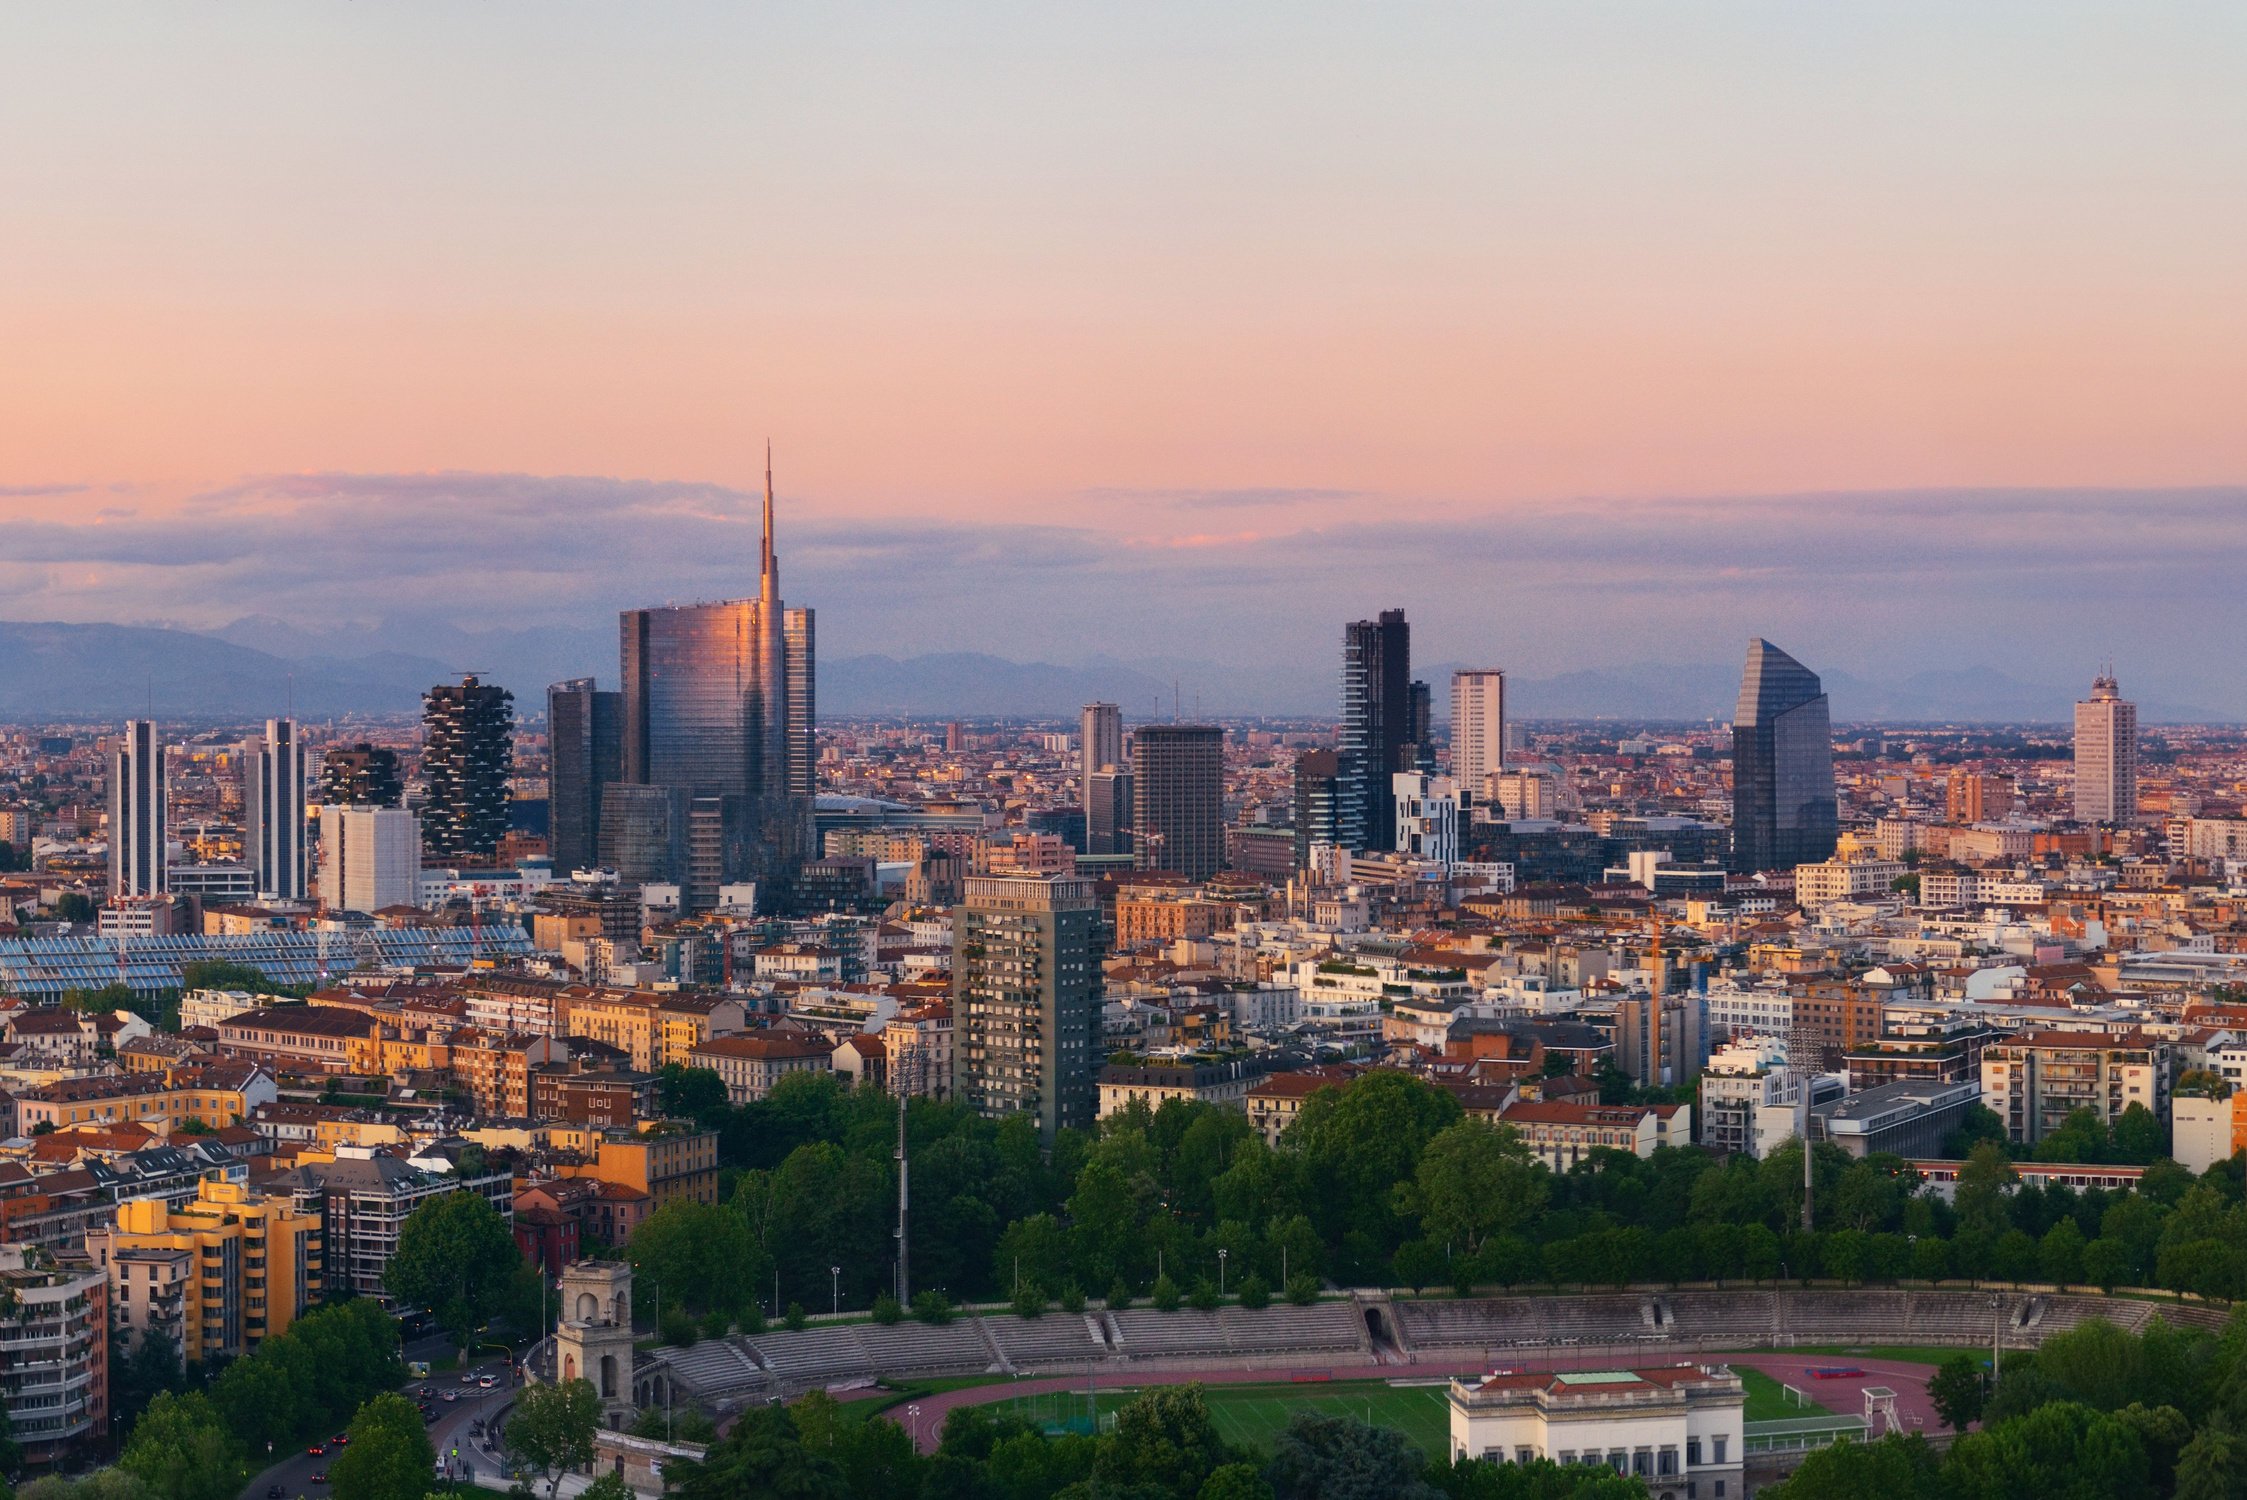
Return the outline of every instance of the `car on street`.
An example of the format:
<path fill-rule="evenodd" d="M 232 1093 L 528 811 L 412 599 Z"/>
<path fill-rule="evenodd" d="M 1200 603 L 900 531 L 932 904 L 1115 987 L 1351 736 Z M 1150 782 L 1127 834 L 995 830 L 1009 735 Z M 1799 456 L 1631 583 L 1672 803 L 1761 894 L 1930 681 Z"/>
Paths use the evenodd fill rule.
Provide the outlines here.
<path fill-rule="evenodd" d="M 316 1458 L 325 1456 L 326 1450 L 323 1444 L 313 1444 L 307 1448 L 307 1455 Z"/>

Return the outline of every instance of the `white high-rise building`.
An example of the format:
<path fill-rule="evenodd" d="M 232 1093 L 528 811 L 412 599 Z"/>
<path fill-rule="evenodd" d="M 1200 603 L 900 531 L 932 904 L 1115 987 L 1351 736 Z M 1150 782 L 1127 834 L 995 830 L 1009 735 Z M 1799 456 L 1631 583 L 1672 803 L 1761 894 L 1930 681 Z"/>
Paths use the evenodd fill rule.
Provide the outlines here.
<path fill-rule="evenodd" d="M 321 808 L 322 863 L 319 892 L 323 904 L 331 910 L 372 913 L 388 907 L 418 905 L 421 897 L 420 827 L 418 818 L 403 809 L 332 805 Z"/>
<path fill-rule="evenodd" d="M 2128 823 L 2137 815 L 2137 705 L 2120 698 L 2117 680 L 2109 669 L 2095 679 L 2091 698 L 2076 703 L 2074 733 L 2074 814 L 2078 821 L 2088 823 Z"/>
<path fill-rule="evenodd" d="M 127 721 L 122 739 L 112 753 L 109 795 L 109 891 L 112 899 L 163 894 L 167 889 L 166 877 L 168 805 L 164 751 L 153 720 Z"/>
<path fill-rule="evenodd" d="M 258 894 L 284 900 L 302 900 L 307 894 L 304 765 L 295 723 L 288 719 L 267 720 L 263 738 L 244 742 L 241 751 L 244 862 L 251 868 Z"/>
<path fill-rule="evenodd" d="M 1087 778 L 1104 769 L 1124 767 L 1120 706 L 1106 702 L 1094 702 L 1083 705 L 1080 732 L 1081 772 Z"/>
<path fill-rule="evenodd" d="M 1401 771 L 1391 776 L 1395 800 L 1396 852 L 1449 866 L 1458 862 L 1458 784 L 1453 778 Z"/>
<path fill-rule="evenodd" d="M 1457 784 L 1479 793 L 1485 784 L 1485 777 L 1503 770 L 1507 745 L 1504 705 L 1504 673 L 1497 670 L 1455 671 L 1452 680 L 1451 726 L 1451 774 Z"/>

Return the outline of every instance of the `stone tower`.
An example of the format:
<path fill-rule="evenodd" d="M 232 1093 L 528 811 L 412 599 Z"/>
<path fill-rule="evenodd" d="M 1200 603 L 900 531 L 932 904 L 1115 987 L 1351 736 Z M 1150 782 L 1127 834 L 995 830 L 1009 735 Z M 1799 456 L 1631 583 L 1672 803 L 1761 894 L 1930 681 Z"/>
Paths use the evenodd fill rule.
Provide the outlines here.
<path fill-rule="evenodd" d="M 570 1264 L 559 1280 L 560 1313 L 556 1331 L 556 1371 L 560 1381 L 583 1378 L 591 1382 L 602 1403 L 604 1419 L 611 1425 L 629 1420 L 634 1413 L 633 1366 L 634 1349 L 631 1301 L 632 1269 L 624 1262 L 587 1260 Z"/>

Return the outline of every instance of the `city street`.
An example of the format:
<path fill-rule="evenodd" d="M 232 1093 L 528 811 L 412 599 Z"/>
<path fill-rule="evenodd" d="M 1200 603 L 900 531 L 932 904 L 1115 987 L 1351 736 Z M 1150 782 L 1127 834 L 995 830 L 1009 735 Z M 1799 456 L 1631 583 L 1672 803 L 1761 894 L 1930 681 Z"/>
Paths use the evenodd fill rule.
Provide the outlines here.
<path fill-rule="evenodd" d="M 411 1380 L 399 1390 L 410 1398 L 424 1385 L 429 1387 L 436 1418 L 427 1427 L 440 1461 L 472 1467 L 478 1478 L 488 1476 L 495 1463 L 494 1456 L 470 1440 L 469 1431 L 473 1424 L 500 1411 L 510 1397 L 509 1363 L 505 1355 L 485 1350 L 467 1370 L 472 1375 L 493 1375 L 497 1383 L 489 1390 L 462 1384 L 459 1370 Z M 277 1486 L 284 1500 L 323 1500 L 329 1491 L 326 1484 L 313 1482 L 314 1473 L 326 1474 L 345 1450 L 325 1441 L 326 1454 L 315 1459 L 301 1448 L 288 1455 L 275 1451 L 273 1463 L 245 1486 L 242 1500 L 264 1500 Z M 437 1358 L 450 1351 L 442 1339 L 409 1346 L 405 1354 L 408 1360 Z M 446 1391 L 457 1394 L 451 1403 L 441 1399 Z"/>

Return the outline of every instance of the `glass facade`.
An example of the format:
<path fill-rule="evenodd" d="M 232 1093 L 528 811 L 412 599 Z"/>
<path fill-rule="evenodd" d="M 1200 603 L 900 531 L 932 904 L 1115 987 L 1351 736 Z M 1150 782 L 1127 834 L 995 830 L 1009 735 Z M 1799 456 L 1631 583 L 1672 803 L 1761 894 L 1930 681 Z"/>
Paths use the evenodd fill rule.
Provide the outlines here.
<path fill-rule="evenodd" d="M 1421 769 L 1422 753 L 1432 757 L 1431 703 L 1426 685 L 1411 680 L 1410 629 L 1402 610 L 1385 610 L 1375 620 L 1351 622 L 1345 629 L 1339 750 L 1341 758 L 1341 799 L 1337 811 L 1337 841 L 1354 851 L 1394 849 L 1395 826 L 1390 777 L 1396 772 Z"/>
<path fill-rule="evenodd" d="M 1838 832 L 1837 804 L 1832 764 L 1829 704 L 1818 677 L 1768 641 L 1751 640 L 1733 731 L 1734 823 L 1730 868 L 1738 872 L 1777 870 L 1828 859 L 1835 850 Z"/>
<path fill-rule="evenodd" d="M 594 868 L 599 861 L 602 788 L 622 778 L 623 717 L 621 693 L 598 691 L 592 677 L 559 682 L 549 689 L 550 769 L 549 792 L 549 836 L 555 871 L 561 875 Z"/>
<path fill-rule="evenodd" d="M 1224 731 L 1219 727 L 1202 725 L 1147 725 L 1136 730 L 1133 737 L 1133 851 L 1140 868 L 1173 871 L 1197 882 L 1211 877 L 1223 866 L 1222 792 Z"/>

